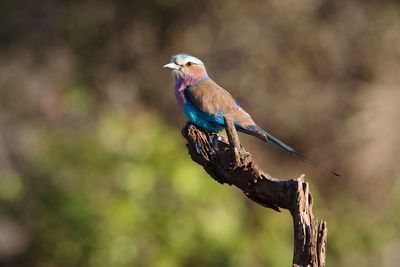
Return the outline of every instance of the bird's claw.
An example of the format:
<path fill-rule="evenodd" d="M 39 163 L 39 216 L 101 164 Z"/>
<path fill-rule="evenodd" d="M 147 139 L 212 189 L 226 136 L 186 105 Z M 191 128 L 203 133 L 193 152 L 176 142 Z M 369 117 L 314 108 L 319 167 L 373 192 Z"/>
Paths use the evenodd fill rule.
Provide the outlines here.
<path fill-rule="evenodd" d="M 219 141 L 223 140 L 222 139 L 220 135 L 218 134 L 212 133 L 214 134 L 209 135 L 209 141 L 215 150 L 218 150 L 218 145 Z"/>
<path fill-rule="evenodd" d="M 201 154 L 201 144 L 200 144 L 196 142 L 195 145 L 195 149 L 197 153 L 197 154 Z"/>

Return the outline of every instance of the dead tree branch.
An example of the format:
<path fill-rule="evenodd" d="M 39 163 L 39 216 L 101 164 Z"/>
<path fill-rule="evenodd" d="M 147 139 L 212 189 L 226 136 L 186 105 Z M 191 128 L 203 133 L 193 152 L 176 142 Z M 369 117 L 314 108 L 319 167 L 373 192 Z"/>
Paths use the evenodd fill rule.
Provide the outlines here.
<path fill-rule="evenodd" d="M 313 199 L 309 191 L 309 185 L 304 180 L 304 174 L 297 179 L 283 180 L 272 177 L 260 169 L 252 159 L 251 154 L 244 150 L 240 143 L 235 129 L 231 120 L 225 119 L 227 127 L 227 135 L 229 139 L 229 144 L 223 137 L 216 133 L 208 133 L 199 128 L 191 123 L 187 123 L 182 130 L 182 135 L 186 138 L 188 151 L 194 161 L 203 166 L 207 173 L 214 179 L 222 184 L 226 183 L 230 185 L 234 185 L 244 192 L 247 197 L 259 204 L 280 212 L 280 208 L 289 210 L 293 218 L 294 232 L 294 247 L 293 266 L 325 267 L 325 259 L 327 239 L 327 229 L 325 221 L 318 221 L 312 213 Z"/>

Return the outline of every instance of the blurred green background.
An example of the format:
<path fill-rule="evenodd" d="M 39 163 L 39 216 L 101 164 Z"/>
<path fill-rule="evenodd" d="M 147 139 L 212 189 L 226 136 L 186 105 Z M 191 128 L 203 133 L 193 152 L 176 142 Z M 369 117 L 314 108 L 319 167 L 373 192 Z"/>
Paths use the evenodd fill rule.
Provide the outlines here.
<path fill-rule="evenodd" d="M 342 173 L 343 179 L 336 179 L 287 155 L 272 146 L 240 134 L 242 142 L 262 168 L 275 177 L 296 177 L 305 172 L 315 198 L 314 214 L 328 221 L 328 266 L 400 266 L 400 3 L 396 1 L 327 0 L 221 1 L 125 1 L 19 1 L 0 1 L 0 266 L 72 267 L 77 266 L 151 266 L 162 267 L 185 266 L 290 266 L 293 246 L 291 217 L 286 210 L 280 214 L 256 205 L 234 188 L 217 184 L 189 158 L 180 130 L 186 121 L 176 104 L 170 72 L 161 68 L 174 53 L 187 52 L 204 60 L 211 77 L 231 92 L 252 115 L 259 125 L 311 158 Z"/>

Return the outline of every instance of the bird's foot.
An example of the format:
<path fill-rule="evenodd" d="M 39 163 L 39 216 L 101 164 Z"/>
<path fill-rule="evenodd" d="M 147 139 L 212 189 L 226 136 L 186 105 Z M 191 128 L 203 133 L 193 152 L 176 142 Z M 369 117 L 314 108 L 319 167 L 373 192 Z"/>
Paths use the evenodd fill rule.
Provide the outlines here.
<path fill-rule="evenodd" d="M 220 135 L 216 133 L 212 133 L 208 136 L 208 140 L 209 142 L 212 146 L 214 150 L 218 151 L 218 145 L 219 143 L 222 139 Z"/>
<path fill-rule="evenodd" d="M 197 154 L 201 154 L 201 143 L 200 145 L 197 141 L 195 144 L 195 149 Z"/>

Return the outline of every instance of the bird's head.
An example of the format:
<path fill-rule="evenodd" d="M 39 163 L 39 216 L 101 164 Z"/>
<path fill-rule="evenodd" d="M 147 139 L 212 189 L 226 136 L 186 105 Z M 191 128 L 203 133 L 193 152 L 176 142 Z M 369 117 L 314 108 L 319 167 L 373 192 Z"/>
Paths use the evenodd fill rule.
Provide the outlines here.
<path fill-rule="evenodd" d="M 178 78 L 189 79 L 195 81 L 202 79 L 207 76 L 207 74 L 204 63 L 199 59 L 193 56 L 186 54 L 179 54 L 172 56 L 170 62 L 162 67 L 172 70 L 173 77 Z"/>

